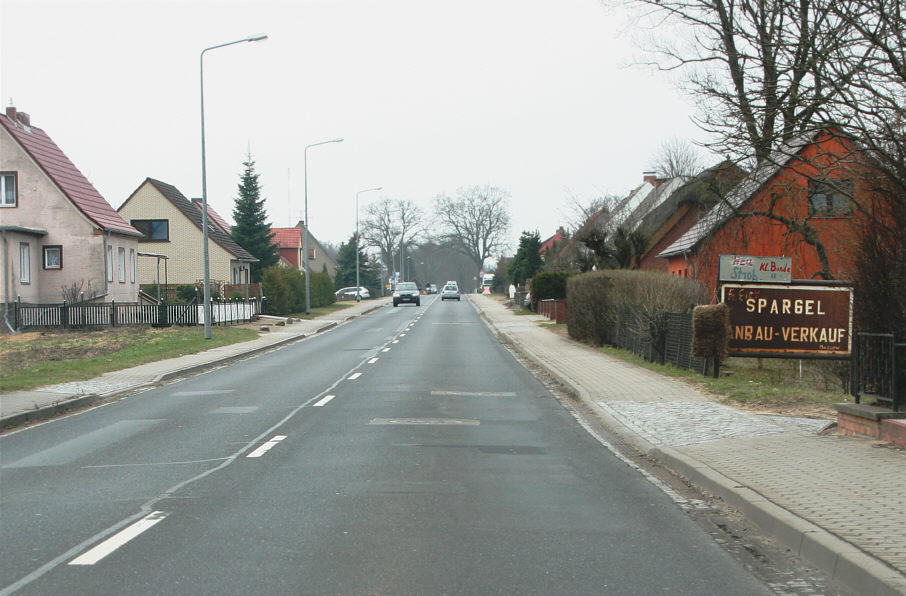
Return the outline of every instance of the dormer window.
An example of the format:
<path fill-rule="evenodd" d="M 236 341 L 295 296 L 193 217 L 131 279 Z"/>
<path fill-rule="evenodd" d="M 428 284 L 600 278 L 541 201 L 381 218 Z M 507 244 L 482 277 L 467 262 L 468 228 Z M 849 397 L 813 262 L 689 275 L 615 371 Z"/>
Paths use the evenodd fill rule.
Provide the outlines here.
<path fill-rule="evenodd" d="M 17 176 L 15 172 L 0 172 L 0 207 L 17 207 Z"/>
<path fill-rule="evenodd" d="M 134 219 L 130 221 L 131 225 L 142 233 L 143 237 L 140 241 L 144 242 L 155 241 L 169 241 L 169 221 L 165 219 L 150 220 L 152 219 Z"/>

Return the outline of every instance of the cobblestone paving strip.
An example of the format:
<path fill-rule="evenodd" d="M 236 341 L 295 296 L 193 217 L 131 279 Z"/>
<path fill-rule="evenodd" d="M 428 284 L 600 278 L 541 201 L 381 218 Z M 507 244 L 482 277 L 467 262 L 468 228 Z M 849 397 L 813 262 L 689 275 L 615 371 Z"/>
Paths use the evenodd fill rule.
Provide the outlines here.
<path fill-rule="evenodd" d="M 759 416 L 738 411 L 723 405 L 706 402 L 611 402 L 599 401 L 599 405 L 624 424 L 652 444 L 660 447 L 686 445 L 729 438 L 782 433 L 784 428 Z"/>
<path fill-rule="evenodd" d="M 135 386 L 136 382 L 132 380 L 107 381 L 96 379 L 80 382 L 70 382 L 41 387 L 39 391 L 69 395 L 80 395 L 103 394 Z"/>
<path fill-rule="evenodd" d="M 879 446 L 871 441 L 833 435 L 819 435 L 788 432 L 777 435 L 730 439 L 687 445 L 680 450 L 726 476 L 742 483 L 784 508 L 796 512 L 818 526 L 832 532 L 899 569 L 906 569 L 906 526 L 903 522 L 903 513 L 906 509 L 906 452 Z"/>

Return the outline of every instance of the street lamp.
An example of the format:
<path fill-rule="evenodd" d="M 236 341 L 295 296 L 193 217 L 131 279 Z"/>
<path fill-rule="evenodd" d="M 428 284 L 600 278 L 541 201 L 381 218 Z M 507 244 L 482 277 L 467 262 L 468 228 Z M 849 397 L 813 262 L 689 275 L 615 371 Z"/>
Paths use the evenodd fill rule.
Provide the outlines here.
<path fill-rule="evenodd" d="M 206 185 L 205 129 L 204 118 L 204 85 L 203 62 L 204 54 L 210 50 L 245 42 L 253 42 L 268 39 L 266 34 L 258 34 L 241 39 L 205 48 L 200 55 L 201 139 L 202 177 L 202 215 L 203 249 L 203 271 L 204 329 L 205 339 L 212 339 L 212 333 L 211 327 L 212 317 L 210 297 L 209 241 L 208 236 L 208 215 Z"/>
<path fill-rule="evenodd" d="M 358 191 L 356 194 L 356 229 L 355 234 L 356 242 L 355 246 L 356 264 L 356 299 L 359 300 L 360 287 L 359 260 L 359 255 L 358 251 L 359 245 L 359 195 L 366 192 L 377 191 L 382 190 L 382 187 L 376 187 Z"/>
<path fill-rule="evenodd" d="M 303 245 L 304 255 L 305 289 L 306 314 L 310 314 L 310 282 L 309 259 L 309 249 L 308 247 L 309 241 L 308 197 L 307 182 L 307 150 L 312 147 L 329 143 L 336 143 L 343 142 L 343 138 L 337 138 L 308 145 L 304 148 L 304 241 Z"/>

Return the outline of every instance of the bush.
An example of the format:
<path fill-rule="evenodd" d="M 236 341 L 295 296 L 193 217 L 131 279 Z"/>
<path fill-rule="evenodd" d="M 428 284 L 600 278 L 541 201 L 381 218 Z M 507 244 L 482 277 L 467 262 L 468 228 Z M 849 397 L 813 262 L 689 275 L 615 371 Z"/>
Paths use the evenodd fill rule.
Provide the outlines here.
<path fill-rule="evenodd" d="M 311 307 L 317 307 L 330 305 L 336 301 L 336 297 L 334 293 L 334 284 L 328 273 L 324 272 L 313 273 L 310 284 L 311 294 Z"/>
<path fill-rule="evenodd" d="M 194 301 L 196 297 L 196 286 L 192 284 L 183 284 L 176 287 L 176 295 L 178 300 L 184 303 L 189 303 Z M 201 292 L 199 288 L 198 297 L 200 302 L 202 301 Z"/>
<path fill-rule="evenodd" d="M 567 297 L 569 304 L 567 315 L 568 331 L 571 337 L 599 345 L 615 343 L 616 335 L 621 326 L 630 328 L 650 340 L 658 352 L 662 355 L 666 334 L 666 314 L 670 312 L 690 312 L 692 308 L 707 299 L 707 289 L 696 281 L 658 272 L 630 270 L 605 270 L 576 275 L 567 280 Z"/>
<path fill-rule="evenodd" d="M 565 271 L 550 272 L 540 273 L 531 279 L 531 290 L 532 310 L 537 312 L 537 307 L 538 301 L 546 299 L 566 299 L 567 295 L 567 280 L 574 273 Z"/>
<path fill-rule="evenodd" d="M 262 291 L 267 300 L 269 314 L 287 315 L 304 309 L 305 297 L 304 278 L 299 270 L 293 268 L 277 266 L 273 266 L 264 270 L 262 274 Z"/>

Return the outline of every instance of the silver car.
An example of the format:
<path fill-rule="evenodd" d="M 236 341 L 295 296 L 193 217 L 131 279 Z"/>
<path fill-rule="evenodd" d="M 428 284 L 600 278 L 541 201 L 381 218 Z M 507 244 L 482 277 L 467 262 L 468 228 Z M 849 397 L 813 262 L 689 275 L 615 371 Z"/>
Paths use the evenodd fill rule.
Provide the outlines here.
<path fill-rule="evenodd" d="M 444 286 L 444 287 L 441 293 L 441 300 L 454 300 L 460 301 L 461 297 L 457 285 L 448 284 Z"/>

